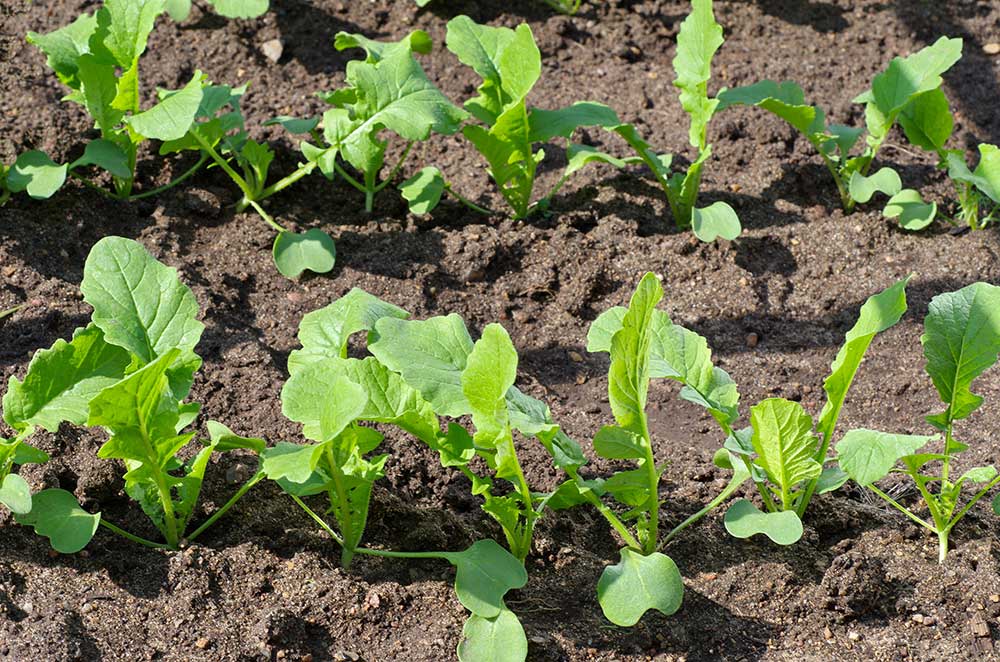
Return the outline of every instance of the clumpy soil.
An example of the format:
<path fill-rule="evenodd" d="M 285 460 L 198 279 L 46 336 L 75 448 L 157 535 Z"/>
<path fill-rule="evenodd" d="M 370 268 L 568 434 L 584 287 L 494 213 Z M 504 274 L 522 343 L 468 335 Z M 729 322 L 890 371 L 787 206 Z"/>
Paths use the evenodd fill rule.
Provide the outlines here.
<path fill-rule="evenodd" d="M 774 395 L 798 400 L 815 415 L 823 404 L 822 379 L 865 297 L 913 272 L 906 318 L 873 342 L 840 423 L 909 433 L 928 430 L 922 418 L 940 407 L 923 367 L 919 338 L 929 298 L 980 279 L 1000 284 L 997 232 L 959 233 L 942 226 L 907 235 L 871 207 L 845 217 L 831 182 L 807 142 L 778 120 L 752 108 L 720 114 L 710 128 L 715 152 L 704 179 L 703 201 L 725 200 L 736 208 L 747 230 L 737 241 L 705 245 L 672 230 L 666 200 L 643 172 L 594 167 L 577 176 L 553 202 L 551 214 L 520 223 L 478 216 L 449 201 L 431 218 L 412 217 L 394 190 L 386 189 L 369 216 L 355 190 L 314 177 L 268 202 L 269 211 L 294 228 L 324 228 L 338 241 L 338 264 L 332 273 L 289 282 L 274 271 L 269 252 L 271 231 L 252 214 L 233 214 L 234 188 L 214 169 L 161 197 L 133 204 L 117 203 L 74 183 L 49 202 L 33 202 L 17 196 L 0 213 L 0 310 L 26 302 L 26 308 L 0 323 L 0 378 L 23 374 L 32 352 L 70 334 L 90 315 L 78 292 L 85 255 L 99 238 L 112 234 L 135 238 L 180 272 L 201 303 L 206 330 L 198 350 L 206 361 L 192 392 L 204 415 L 270 441 L 301 439 L 297 428 L 280 415 L 279 395 L 300 317 L 359 286 L 423 317 L 457 311 L 475 333 L 490 321 L 502 321 L 520 350 L 519 386 L 550 404 L 555 417 L 583 446 L 609 417 L 605 357 L 584 352 L 587 325 L 607 306 L 623 304 L 645 270 L 662 275 L 670 315 L 708 338 L 718 361 L 740 384 L 744 406 Z M 603 567 L 617 558 L 617 543 L 597 513 L 583 508 L 543 519 L 528 564 L 531 582 L 508 596 L 530 639 L 530 660 L 986 660 L 1000 631 L 1000 527 L 984 502 L 956 529 L 946 566 L 936 563 L 936 541 L 865 493 L 849 487 L 814 500 L 803 541 L 790 548 L 727 537 L 717 512 L 667 547 L 687 581 L 684 607 L 670 618 L 650 613 L 634 629 L 615 628 L 602 618 L 593 589 Z M 58 556 L 28 530 L 0 515 L 0 660 L 452 660 L 465 614 L 450 589 L 451 568 L 434 563 L 360 559 L 347 571 L 338 566 L 338 548 L 273 486 L 261 484 L 197 543 L 178 553 L 147 550 L 100 532 L 85 553 Z M 199 68 L 219 83 L 251 82 L 245 105 L 252 134 L 278 150 L 274 172 L 288 172 L 296 161 L 293 143 L 261 122 L 278 114 L 309 115 L 322 109 L 312 92 L 337 86 L 349 56 L 331 48 L 340 29 L 391 40 L 422 27 L 440 46 L 422 61 L 430 77 L 457 103 L 471 95 L 476 80 L 442 46 L 447 18 L 463 13 L 498 25 L 529 21 L 545 59 L 533 102 L 549 109 L 585 98 L 610 103 L 660 149 L 691 159 L 686 121 L 671 84 L 675 38 L 687 4 L 674 0 L 587 1 L 578 17 L 557 16 L 534 0 L 438 1 L 423 11 L 407 1 L 275 0 L 272 12 L 254 21 L 224 21 L 197 7 L 187 24 L 160 20 L 141 65 L 145 89 L 180 86 Z M 985 54 L 982 46 L 1000 40 L 1000 7 L 989 1 L 718 0 L 715 8 L 728 40 L 717 57 L 711 90 L 767 78 L 796 80 L 839 123 L 860 124 L 864 115 L 851 100 L 894 55 L 910 53 L 945 34 L 965 37 L 965 58 L 945 78 L 956 116 L 955 148 L 1000 141 L 1000 59 Z M 97 2 L 3 3 L 0 50 L 0 159 L 37 147 L 64 161 L 78 156 L 91 128 L 23 35 L 60 27 Z M 459 549 L 499 531 L 479 509 L 464 478 L 440 467 L 433 454 L 399 433 L 388 435 L 388 475 L 376 487 L 367 541 L 394 549 Z M 710 459 L 722 440 L 701 410 L 678 399 L 676 385 L 656 383 L 651 390 L 651 426 L 659 458 L 669 461 L 662 489 L 665 528 L 693 513 L 726 483 Z M 23 470 L 34 488 L 60 486 L 75 491 L 86 507 L 146 536 L 156 533 L 124 495 L 120 466 L 94 458 L 103 435 L 67 426 L 37 439 L 53 461 Z M 434 137 L 411 164 L 438 164 L 464 195 L 497 208 L 502 205 L 473 150 L 458 138 Z M 1000 371 L 977 383 L 987 405 L 961 426 L 965 466 L 996 462 L 1000 441 Z M 880 159 L 946 207 L 950 191 L 931 161 L 894 135 Z M 253 459 L 235 454 L 218 458 L 209 471 L 200 518 L 225 502 Z M 524 442 L 521 460 L 535 489 L 549 489 L 560 479 L 540 448 Z M 155 187 L 188 165 L 148 151 L 141 162 L 140 187 Z M 622 143 L 590 130 L 578 138 L 624 155 Z M 541 184 L 553 184 L 562 162 L 552 146 Z M 285 47 L 278 63 L 265 58 L 261 45 L 277 38 Z M 587 475 L 607 475 L 609 463 L 594 460 Z M 898 497 L 913 504 L 913 493 L 900 483 Z"/>

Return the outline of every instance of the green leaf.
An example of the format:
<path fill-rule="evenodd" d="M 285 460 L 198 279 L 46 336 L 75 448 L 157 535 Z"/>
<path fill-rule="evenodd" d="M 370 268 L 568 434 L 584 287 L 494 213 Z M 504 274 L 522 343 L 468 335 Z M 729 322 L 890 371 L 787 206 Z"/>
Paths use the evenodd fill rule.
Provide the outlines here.
<path fill-rule="evenodd" d="M 279 125 L 290 133 L 308 135 L 320 124 L 321 117 L 316 117 L 304 119 L 287 116 L 278 116 L 264 122 L 264 126 Z"/>
<path fill-rule="evenodd" d="M 794 511 L 783 511 L 766 513 L 761 511 L 751 502 L 742 498 L 733 503 L 724 516 L 724 524 L 727 531 L 736 538 L 748 538 L 757 534 L 764 534 L 774 542 L 781 545 L 790 545 L 796 542 L 802 537 L 803 529 L 801 521 Z"/>
<path fill-rule="evenodd" d="M 95 165 L 120 178 L 128 178 L 132 175 L 128 162 L 128 157 L 120 147 L 111 141 L 103 139 L 97 139 L 91 141 L 87 144 L 83 155 L 69 165 L 69 170 L 86 165 Z"/>
<path fill-rule="evenodd" d="M 209 0 L 219 15 L 229 18 L 254 18 L 262 15 L 268 11 L 269 7 L 269 0 Z"/>
<path fill-rule="evenodd" d="M 124 115 L 123 111 L 117 108 L 115 103 L 119 93 L 119 81 L 114 64 L 100 61 L 95 55 L 82 55 L 78 62 L 78 76 L 81 84 L 82 102 L 104 135 L 109 135 L 117 130 Z"/>
<path fill-rule="evenodd" d="M 209 420 L 206 425 L 211 439 L 211 446 L 220 453 L 240 449 L 249 449 L 260 455 L 266 448 L 265 439 L 244 437 L 236 434 L 226 426 L 214 420 Z"/>
<path fill-rule="evenodd" d="M 93 324 L 76 331 L 70 343 L 58 339 L 50 349 L 39 350 L 33 358 L 23 381 L 12 377 L 3 400 L 4 420 L 18 431 L 31 424 L 55 433 L 63 420 L 82 426 L 87 420 L 90 400 L 106 387 L 122 379 L 131 361 L 130 355 L 122 348 L 106 343 L 102 331 Z"/>
<path fill-rule="evenodd" d="M 338 32 L 335 37 L 334 46 L 339 52 L 351 48 L 361 48 L 365 50 L 367 56 L 366 61 L 372 63 L 379 62 L 388 55 L 398 50 L 427 54 L 431 52 L 433 44 L 429 35 L 422 30 L 414 30 L 401 40 L 396 42 L 383 42 L 370 39 L 361 34 Z"/>
<path fill-rule="evenodd" d="M 472 68 L 483 80 L 478 89 L 479 96 L 466 102 L 464 107 L 478 119 L 488 125 L 493 125 L 504 111 L 523 100 L 537 81 L 541 72 L 541 57 L 529 26 L 523 23 L 514 30 L 508 28 L 479 25 L 466 16 L 458 16 L 447 23 L 446 47 L 464 64 Z"/>
<path fill-rule="evenodd" d="M 869 485 L 885 477 L 902 457 L 914 454 L 935 438 L 934 436 L 923 436 L 892 434 L 866 429 L 850 430 L 837 445 L 838 464 L 854 481 L 863 486 Z"/>
<path fill-rule="evenodd" d="M 127 118 L 126 122 L 134 132 L 144 137 L 164 141 L 181 140 L 191 128 L 202 102 L 205 75 L 197 70 L 188 84 L 181 89 L 164 96 L 160 102 L 148 110 Z"/>
<path fill-rule="evenodd" d="M 314 474 L 320 455 L 324 448 L 324 444 L 303 445 L 285 442 L 279 442 L 275 446 L 265 449 L 261 454 L 261 467 L 268 479 L 278 481 L 285 481 L 298 485 L 306 484 Z M 282 484 L 283 488 L 287 490 L 286 485 Z M 324 489 L 320 486 L 318 492 Z M 300 492 L 293 492 L 300 496 Z"/>
<path fill-rule="evenodd" d="M 630 301 L 628 310 L 622 320 L 623 327 L 613 336 L 611 350 L 611 364 L 609 370 L 609 400 L 614 415 L 621 427 L 644 436 L 644 420 L 650 370 L 650 357 L 653 334 L 652 321 L 656 305 L 662 297 L 662 288 L 653 273 L 647 273 L 640 282 Z"/>
<path fill-rule="evenodd" d="M 945 92 L 939 88 L 920 95 L 904 108 L 899 116 L 899 121 L 909 141 L 925 150 L 936 152 L 943 150 L 945 144 L 953 132 L 954 121 Z"/>
<path fill-rule="evenodd" d="M 869 202 L 876 192 L 892 197 L 899 193 L 902 188 L 902 183 L 897 172 L 890 167 L 883 167 L 875 173 L 867 177 L 856 171 L 852 173 L 849 182 L 849 193 L 852 199 L 861 204 Z"/>
<path fill-rule="evenodd" d="M 826 466 L 817 481 L 815 493 L 821 494 L 837 490 L 847 482 L 849 475 L 837 466 Z"/>
<path fill-rule="evenodd" d="M 32 507 L 32 498 L 28 484 L 20 475 L 11 473 L 6 476 L 0 484 L 0 504 L 6 506 L 10 511 L 16 515 L 23 515 L 31 511 Z"/>
<path fill-rule="evenodd" d="M 971 392 L 970 387 L 974 380 L 996 363 L 1000 349 L 1000 287 L 979 281 L 957 291 L 936 296 L 930 302 L 921 341 L 927 361 L 925 368 L 947 409 L 942 414 L 929 417 L 929 422 L 942 429 L 951 421 L 967 417 L 981 405 L 983 398 Z"/>
<path fill-rule="evenodd" d="M 486 326 L 480 339 L 475 344 L 467 359 L 467 363 L 461 377 L 462 391 L 470 406 L 473 420 L 477 430 L 476 441 L 488 447 L 493 446 L 502 438 L 510 435 L 510 430 L 506 394 L 516 380 L 518 359 L 516 351 L 505 329 L 501 325 L 493 323 Z"/>
<path fill-rule="evenodd" d="M 817 424 L 817 430 L 827 441 L 831 438 L 847 394 L 867 350 L 876 334 L 886 330 L 898 322 L 907 309 L 905 288 L 909 280 L 907 276 L 881 292 L 868 298 L 861 308 L 858 319 L 845 336 L 845 340 L 831 365 L 831 373 L 824 381 L 823 387 L 828 399 L 820 414 Z"/>
<path fill-rule="evenodd" d="M 198 304 L 190 289 L 180 281 L 176 270 L 157 261 L 137 242 L 119 237 L 106 237 L 93 246 L 85 264 L 83 280 L 80 287 L 86 302 L 94 307 L 92 320 L 104 333 L 106 342 L 125 348 L 145 363 L 149 363 L 168 350 L 175 349 L 192 351 L 196 345 L 205 326 L 197 320 Z"/>
<path fill-rule="evenodd" d="M 458 417 L 472 412 L 462 386 L 462 375 L 473 347 L 473 342 L 460 316 L 451 314 L 422 321 L 407 321 L 386 317 L 377 321 L 375 327 L 376 340 L 369 343 L 369 351 L 388 368 L 402 375 L 407 384 L 418 390 L 440 416 Z"/>
<path fill-rule="evenodd" d="M 918 191 L 911 189 L 903 189 L 889 200 L 883 211 L 883 216 L 890 218 L 898 218 L 900 226 L 907 230 L 916 231 L 927 227 L 935 218 L 937 214 L 937 203 L 924 203 Z"/>
<path fill-rule="evenodd" d="M 33 150 L 20 154 L 6 176 L 6 185 L 9 190 L 14 193 L 26 191 L 31 198 L 38 199 L 48 199 L 61 188 L 66 178 L 67 166 L 57 164 L 48 157 L 44 152 Z"/>
<path fill-rule="evenodd" d="M 743 230 L 735 210 L 727 203 L 718 201 L 704 208 L 693 208 L 691 221 L 693 230 L 696 237 L 704 242 L 711 242 L 719 238 L 730 240 L 736 239 Z"/>
<path fill-rule="evenodd" d="M 724 42 L 722 27 L 715 21 L 711 0 L 692 0 L 691 12 L 681 25 L 677 39 L 677 49 L 673 64 L 676 75 L 674 85 L 679 88 L 681 105 L 691 117 L 689 136 L 690 144 L 703 150 L 706 145 L 706 129 L 719 101 L 708 97 L 707 83 L 711 76 L 711 63 L 714 55 Z"/>
<path fill-rule="evenodd" d="M 645 446 L 642 437 L 628 430 L 615 426 L 604 426 L 598 432 L 593 441 L 594 451 L 602 457 L 609 459 L 639 459 L 645 457 Z"/>
<path fill-rule="evenodd" d="M 620 169 L 630 164 L 642 160 L 637 157 L 622 159 L 600 151 L 589 145 L 570 144 L 566 150 L 567 164 L 563 176 L 563 181 L 590 163 L 605 163 Z"/>
<path fill-rule="evenodd" d="M 405 319 L 409 317 L 409 313 L 403 309 L 384 301 L 358 288 L 352 288 L 348 293 L 321 309 L 305 314 L 299 326 L 298 337 L 303 349 L 294 351 L 289 355 L 288 368 L 290 373 L 294 373 L 300 369 L 325 358 L 334 357 L 346 357 L 349 338 L 355 333 L 372 330 L 379 319 L 386 317 Z"/>
<path fill-rule="evenodd" d="M 100 520 L 100 513 L 91 514 L 82 509 L 74 496 L 65 490 L 57 489 L 48 489 L 35 494 L 32 499 L 31 512 L 14 517 L 20 524 L 32 526 L 37 534 L 49 538 L 52 548 L 61 553 L 72 554 L 81 550 L 89 543 L 98 528 Z"/>
<path fill-rule="evenodd" d="M 445 184 L 443 177 L 437 167 L 429 166 L 420 170 L 417 174 L 401 183 L 399 187 L 403 198 L 407 200 L 410 212 L 419 215 L 424 215 L 431 212 L 438 204 L 444 192 Z"/>
<path fill-rule="evenodd" d="M 556 137 L 561 137 L 568 140 L 578 128 L 586 126 L 596 126 L 611 128 L 622 124 L 616 112 L 607 105 L 595 102 L 584 101 L 556 110 L 531 109 L 529 116 L 530 134 L 529 141 L 534 142 L 547 142 Z"/>
<path fill-rule="evenodd" d="M 591 353 L 610 352 L 613 337 L 622 327 L 622 321 L 629 308 L 621 306 L 615 306 L 601 313 L 588 329 L 586 350 Z"/>
<path fill-rule="evenodd" d="M 1000 492 L 992 499 L 992 509 L 996 515 L 1000 516 Z"/>
<path fill-rule="evenodd" d="M 814 143 L 820 139 L 816 136 L 825 131 L 825 116 L 820 108 L 805 103 L 803 89 L 797 84 L 788 80 L 780 83 L 769 80 L 765 80 L 754 84 L 737 88 L 721 90 L 718 95 L 719 104 L 718 111 L 737 105 L 754 105 L 773 113 L 786 121 L 802 133 Z"/>
<path fill-rule="evenodd" d="M 603 489 L 622 504 L 633 507 L 640 507 L 646 505 L 650 499 L 650 480 L 648 471 L 644 466 L 637 469 L 617 472 L 604 481 Z"/>
<path fill-rule="evenodd" d="M 509 590 L 521 588 L 526 585 L 528 577 L 523 564 L 493 540 L 480 540 L 462 552 L 451 552 L 443 553 L 444 557 L 457 568 L 455 584 L 456 593 L 463 606 L 475 615 L 485 618 L 493 618 L 501 614 L 505 609 L 503 597 Z"/>
<path fill-rule="evenodd" d="M 488 618 L 472 614 L 463 627 L 463 638 L 459 644 L 457 654 L 460 662 L 478 662 L 488 660 L 492 662 L 522 662 L 527 659 L 528 648 L 526 636 L 520 623 L 515 614 L 505 607 L 496 617 Z"/>
<path fill-rule="evenodd" d="M 165 8 L 166 12 L 170 15 L 171 19 L 177 22 L 181 22 L 187 19 L 190 13 L 192 0 L 166 0 Z"/>
<path fill-rule="evenodd" d="M 294 279 L 299 277 L 307 270 L 316 273 L 327 273 L 333 269 L 336 259 L 336 249 L 334 241 L 328 234 L 314 227 L 304 233 L 296 233 L 288 231 L 279 232 L 274 241 L 272 253 L 275 265 L 280 273 L 287 278 Z"/>
<path fill-rule="evenodd" d="M 156 19 L 165 10 L 165 0 L 107 0 L 97 14 L 99 27 L 97 33 L 103 45 L 114 59 L 118 65 L 124 69 L 129 69 L 136 63 L 146 48 L 149 35 L 153 29 Z"/>
<path fill-rule="evenodd" d="M 292 374 L 281 391 L 282 412 L 288 419 L 303 424 L 303 436 L 316 441 L 327 442 L 339 435 L 362 414 L 368 401 L 368 397 L 364 389 L 343 375 L 336 375 L 330 384 L 324 378 L 323 364 Z"/>
<path fill-rule="evenodd" d="M 44 464 L 50 459 L 48 454 L 23 442 L 17 445 L 12 460 L 13 464 L 21 465 L 28 464 Z"/>
<path fill-rule="evenodd" d="M 799 403 L 779 398 L 768 398 L 751 407 L 751 422 L 753 429 L 752 445 L 759 458 L 754 462 L 765 470 L 769 478 L 780 487 L 783 496 L 789 495 L 797 484 L 816 478 L 820 475 L 823 466 L 814 459 L 816 440 L 812 433 L 813 421 Z"/>
<path fill-rule="evenodd" d="M 676 612 L 682 604 L 684 587 L 680 572 L 672 559 L 658 552 L 645 556 L 627 547 L 620 551 L 621 560 L 618 564 L 606 567 L 599 580 L 597 587 L 598 599 L 605 617 L 614 624 L 624 627 L 630 627 L 636 624 L 647 610 L 654 609 L 667 616 Z"/>
<path fill-rule="evenodd" d="M 978 467 L 970 469 L 963 473 L 955 484 L 955 489 L 958 490 L 965 481 L 981 484 L 991 482 L 997 475 L 997 469 L 991 465 Z"/>
<path fill-rule="evenodd" d="M 54 31 L 44 34 L 27 32 L 27 41 L 40 49 L 47 57 L 47 63 L 63 83 L 74 89 L 79 89 L 79 82 L 76 78 L 80 56 L 90 52 L 89 42 L 97 27 L 97 15 L 80 14 L 72 23 Z"/>

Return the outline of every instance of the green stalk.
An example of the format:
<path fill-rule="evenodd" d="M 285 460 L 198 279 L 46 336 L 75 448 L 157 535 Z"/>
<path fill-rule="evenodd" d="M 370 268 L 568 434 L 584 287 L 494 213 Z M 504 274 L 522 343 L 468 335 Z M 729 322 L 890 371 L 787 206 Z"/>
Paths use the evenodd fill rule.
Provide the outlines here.
<path fill-rule="evenodd" d="M 644 555 L 647 555 L 655 551 L 658 539 L 659 515 L 659 500 L 658 489 L 660 476 L 656 469 L 652 448 L 652 444 L 649 432 L 647 419 L 645 411 L 640 411 L 641 435 L 644 441 L 644 463 L 647 470 L 647 478 L 649 482 L 650 493 L 647 504 L 647 512 L 650 519 L 650 527 L 642 546 Z"/>
<path fill-rule="evenodd" d="M 342 168 L 336 161 L 334 165 L 335 172 L 345 179 L 347 182 L 361 192 L 366 193 L 365 185 L 359 182 Z"/>
<path fill-rule="evenodd" d="M 412 149 L 415 143 L 411 140 L 407 145 L 395 166 L 393 168 L 384 180 L 375 187 L 375 193 L 379 192 L 389 185 L 401 169 Z"/>
<path fill-rule="evenodd" d="M 445 192 L 451 195 L 462 204 L 475 211 L 487 215 L 494 215 L 496 212 L 490 209 L 478 205 L 454 190 L 450 182 L 445 182 L 444 187 Z"/>
<path fill-rule="evenodd" d="M 167 184 L 142 193 L 130 195 L 128 200 L 133 201 L 155 196 L 168 190 L 183 182 L 197 172 L 204 164 L 208 160 L 209 156 L 203 153 L 201 157 L 197 163 L 180 176 Z"/>
<path fill-rule="evenodd" d="M 273 219 L 270 215 L 266 213 L 260 205 L 254 200 L 247 200 L 247 203 L 254 208 L 263 220 L 276 231 L 280 233 L 288 231 Z"/>
<path fill-rule="evenodd" d="M 343 535 L 342 548 L 342 564 L 345 568 L 349 567 L 355 551 L 354 546 L 354 537 L 353 524 L 350 514 L 350 506 L 347 491 L 344 485 L 344 478 L 341 470 L 335 460 L 332 449 L 332 444 L 327 444 L 324 452 L 331 471 L 337 496 L 337 500 L 340 504 L 338 521 Z"/>
<path fill-rule="evenodd" d="M 157 543 L 130 533 L 101 518 L 98 523 L 113 532 L 133 542 L 155 549 L 173 549 L 167 545 L 161 543 Z"/>
<path fill-rule="evenodd" d="M 187 538 L 187 542 L 192 542 L 202 533 L 216 522 L 220 518 L 255 485 L 265 476 L 264 471 L 260 471 L 250 479 L 229 499 L 225 505 L 214 513 L 200 526 L 191 534 Z"/>
<path fill-rule="evenodd" d="M 916 523 L 935 533 L 939 533 L 936 528 L 925 520 L 912 513 L 909 509 L 899 503 L 887 494 L 872 484 L 867 486 L 876 494 Z"/>
<path fill-rule="evenodd" d="M 293 494 L 290 494 L 293 500 L 341 547 L 346 551 L 346 547 L 343 538 L 334 531 L 325 521 L 304 503 L 301 498 Z"/>
<path fill-rule="evenodd" d="M 534 506 L 531 491 L 517 457 L 512 435 L 508 432 L 505 443 L 509 445 L 509 451 L 515 459 L 516 474 L 518 491 L 528 513 L 534 513 Z M 516 550 L 512 548 L 511 552 L 523 563 L 530 552 L 531 542 L 533 536 L 534 518 L 527 518 L 524 532 Z"/>
<path fill-rule="evenodd" d="M 201 147 L 232 180 L 239 187 L 245 198 L 249 201 L 256 197 L 248 184 L 243 177 L 236 172 L 230 165 L 200 133 L 196 129 L 192 129 L 190 133 L 195 139 Z"/>
<path fill-rule="evenodd" d="M 686 519 L 672 530 L 657 547 L 657 551 L 661 551 L 667 544 L 685 529 L 695 523 L 726 500 L 730 496 L 741 486 L 746 479 L 742 481 L 732 480 L 712 501 L 700 510 Z"/>
<path fill-rule="evenodd" d="M 263 200 L 283 190 L 309 174 L 316 168 L 318 162 L 309 162 L 300 166 L 292 173 L 283 178 L 272 185 L 263 189 L 257 197 L 258 200 Z"/>
<path fill-rule="evenodd" d="M 376 177 L 377 173 L 371 172 L 364 172 L 365 211 L 369 213 L 373 212 L 374 200 L 374 196 L 376 192 Z"/>
<path fill-rule="evenodd" d="M 642 551 L 642 546 L 616 514 L 606 505 L 591 490 L 581 491 L 585 497 L 605 518 L 609 523 L 619 534 L 628 547 L 640 552 Z M 567 473 L 579 484 L 583 481 L 575 470 Z"/>

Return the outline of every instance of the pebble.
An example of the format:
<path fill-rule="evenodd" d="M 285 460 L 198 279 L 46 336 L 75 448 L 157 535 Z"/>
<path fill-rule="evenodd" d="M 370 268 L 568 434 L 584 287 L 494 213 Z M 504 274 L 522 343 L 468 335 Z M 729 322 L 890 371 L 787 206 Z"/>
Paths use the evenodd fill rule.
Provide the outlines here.
<path fill-rule="evenodd" d="M 828 640 L 832 639 L 833 637 L 833 633 L 829 626 L 825 626 L 824 631 L 824 638 Z"/>
<path fill-rule="evenodd" d="M 746 335 L 745 342 L 746 346 L 750 348 L 755 348 L 758 344 L 760 339 L 757 333 L 752 332 Z"/>
<path fill-rule="evenodd" d="M 582 363 L 584 360 L 583 356 L 577 352 L 570 349 L 567 353 L 571 361 L 578 363 Z"/>
<path fill-rule="evenodd" d="M 993 42 L 983 45 L 983 52 L 988 55 L 995 55 L 1000 54 L 1000 43 Z"/>
<path fill-rule="evenodd" d="M 195 643 L 196 648 L 203 650 L 209 646 L 210 640 L 207 638 L 203 637 L 198 639 Z"/>
<path fill-rule="evenodd" d="M 855 631 L 852 631 L 848 633 L 848 639 L 852 641 L 857 641 L 861 638 L 859 633 Z"/>
<path fill-rule="evenodd" d="M 283 43 L 278 39 L 273 39 L 261 44 L 260 49 L 263 55 L 276 64 L 280 60 L 283 53 Z"/>

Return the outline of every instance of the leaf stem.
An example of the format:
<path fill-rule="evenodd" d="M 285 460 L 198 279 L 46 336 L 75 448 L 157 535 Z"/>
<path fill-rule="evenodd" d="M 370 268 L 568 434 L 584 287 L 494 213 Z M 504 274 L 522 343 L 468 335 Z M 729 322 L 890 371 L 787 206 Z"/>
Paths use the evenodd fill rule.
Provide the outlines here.
<path fill-rule="evenodd" d="M 886 501 L 891 505 L 915 522 L 935 533 L 938 533 L 938 529 L 923 519 L 914 514 L 908 509 L 900 504 L 887 494 L 872 484 L 868 485 L 869 489 Z"/>
<path fill-rule="evenodd" d="M 177 178 L 165 185 L 137 194 L 130 195 L 128 198 L 129 202 L 154 196 L 164 192 L 183 182 L 197 172 L 209 158 L 208 154 L 203 153 L 200 159 L 189 169 Z"/>
<path fill-rule="evenodd" d="M 200 526 L 191 534 L 185 539 L 189 542 L 192 542 L 202 533 L 216 522 L 220 518 L 255 485 L 266 476 L 263 471 L 257 471 L 259 472 L 242 485 L 240 489 L 218 510 L 214 513 Z"/>
<path fill-rule="evenodd" d="M 245 179 L 234 170 L 231 166 L 198 131 L 197 129 L 192 128 L 190 133 L 195 139 L 206 153 L 218 164 L 241 190 L 248 201 L 256 197 Z"/>
<path fill-rule="evenodd" d="M 256 198 L 259 200 L 265 199 L 283 190 L 309 174 L 314 170 L 317 164 L 314 160 L 300 166 L 293 172 L 268 187 L 264 188 Z"/>
<path fill-rule="evenodd" d="M 254 208 L 263 220 L 276 231 L 280 233 L 288 231 L 273 219 L 270 215 L 266 213 L 260 205 L 254 200 L 250 199 L 246 199 L 247 203 Z"/>
<path fill-rule="evenodd" d="M 717 507 L 737 490 L 745 481 L 747 477 L 740 480 L 734 475 L 729 484 L 710 502 L 706 506 L 683 521 L 672 530 L 670 532 L 657 547 L 657 551 L 661 551 L 668 543 L 685 529 L 699 520 L 706 515 L 712 510 Z"/>
<path fill-rule="evenodd" d="M 367 193 L 365 186 L 359 182 L 352 176 L 344 170 L 344 168 L 335 162 L 334 165 L 335 171 L 351 185 L 359 191 L 363 193 Z"/>
<path fill-rule="evenodd" d="M 173 549 L 168 545 L 154 542 L 136 535 L 132 534 L 101 518 L 98 523 L 113 532 L 133 542 L 155 549 Z"/>
<path fill-rule="evenodd" d="M 444 187 L 445 191 L 461 203 L 473 210 L 486 215 L 494 215 L 496 212 L 488 208 L 479 205 L 455 191 L 450 182 L 445 182 Z"/>
<path fill-rule="evenodd" d="M 346 549 L 343 538 L 339 535 L 318 515 L 303 502 L 301 498 L 293 494 L 289 494 L 292 498 L 327 534 L 331 536 L 336 543 L 344 549 Z"/>
<path fill-rule="evenodd" d="M 387 185 L 391 183 L 394 178 L 399 172 L 415 144 L 413 141 L 409 141 L 399 160 L 383 181 L 375 187 L 374 192 L 377 193 L 384 189 Z"/>
<path fill-rule="evenodd" d="M 74 171 L 69 171 L 69 176 L 80 181 L 87 187 L 96 191 L 112 199 L 120 199 L 117 195 L 94 183 L 88 178 Z"/>

